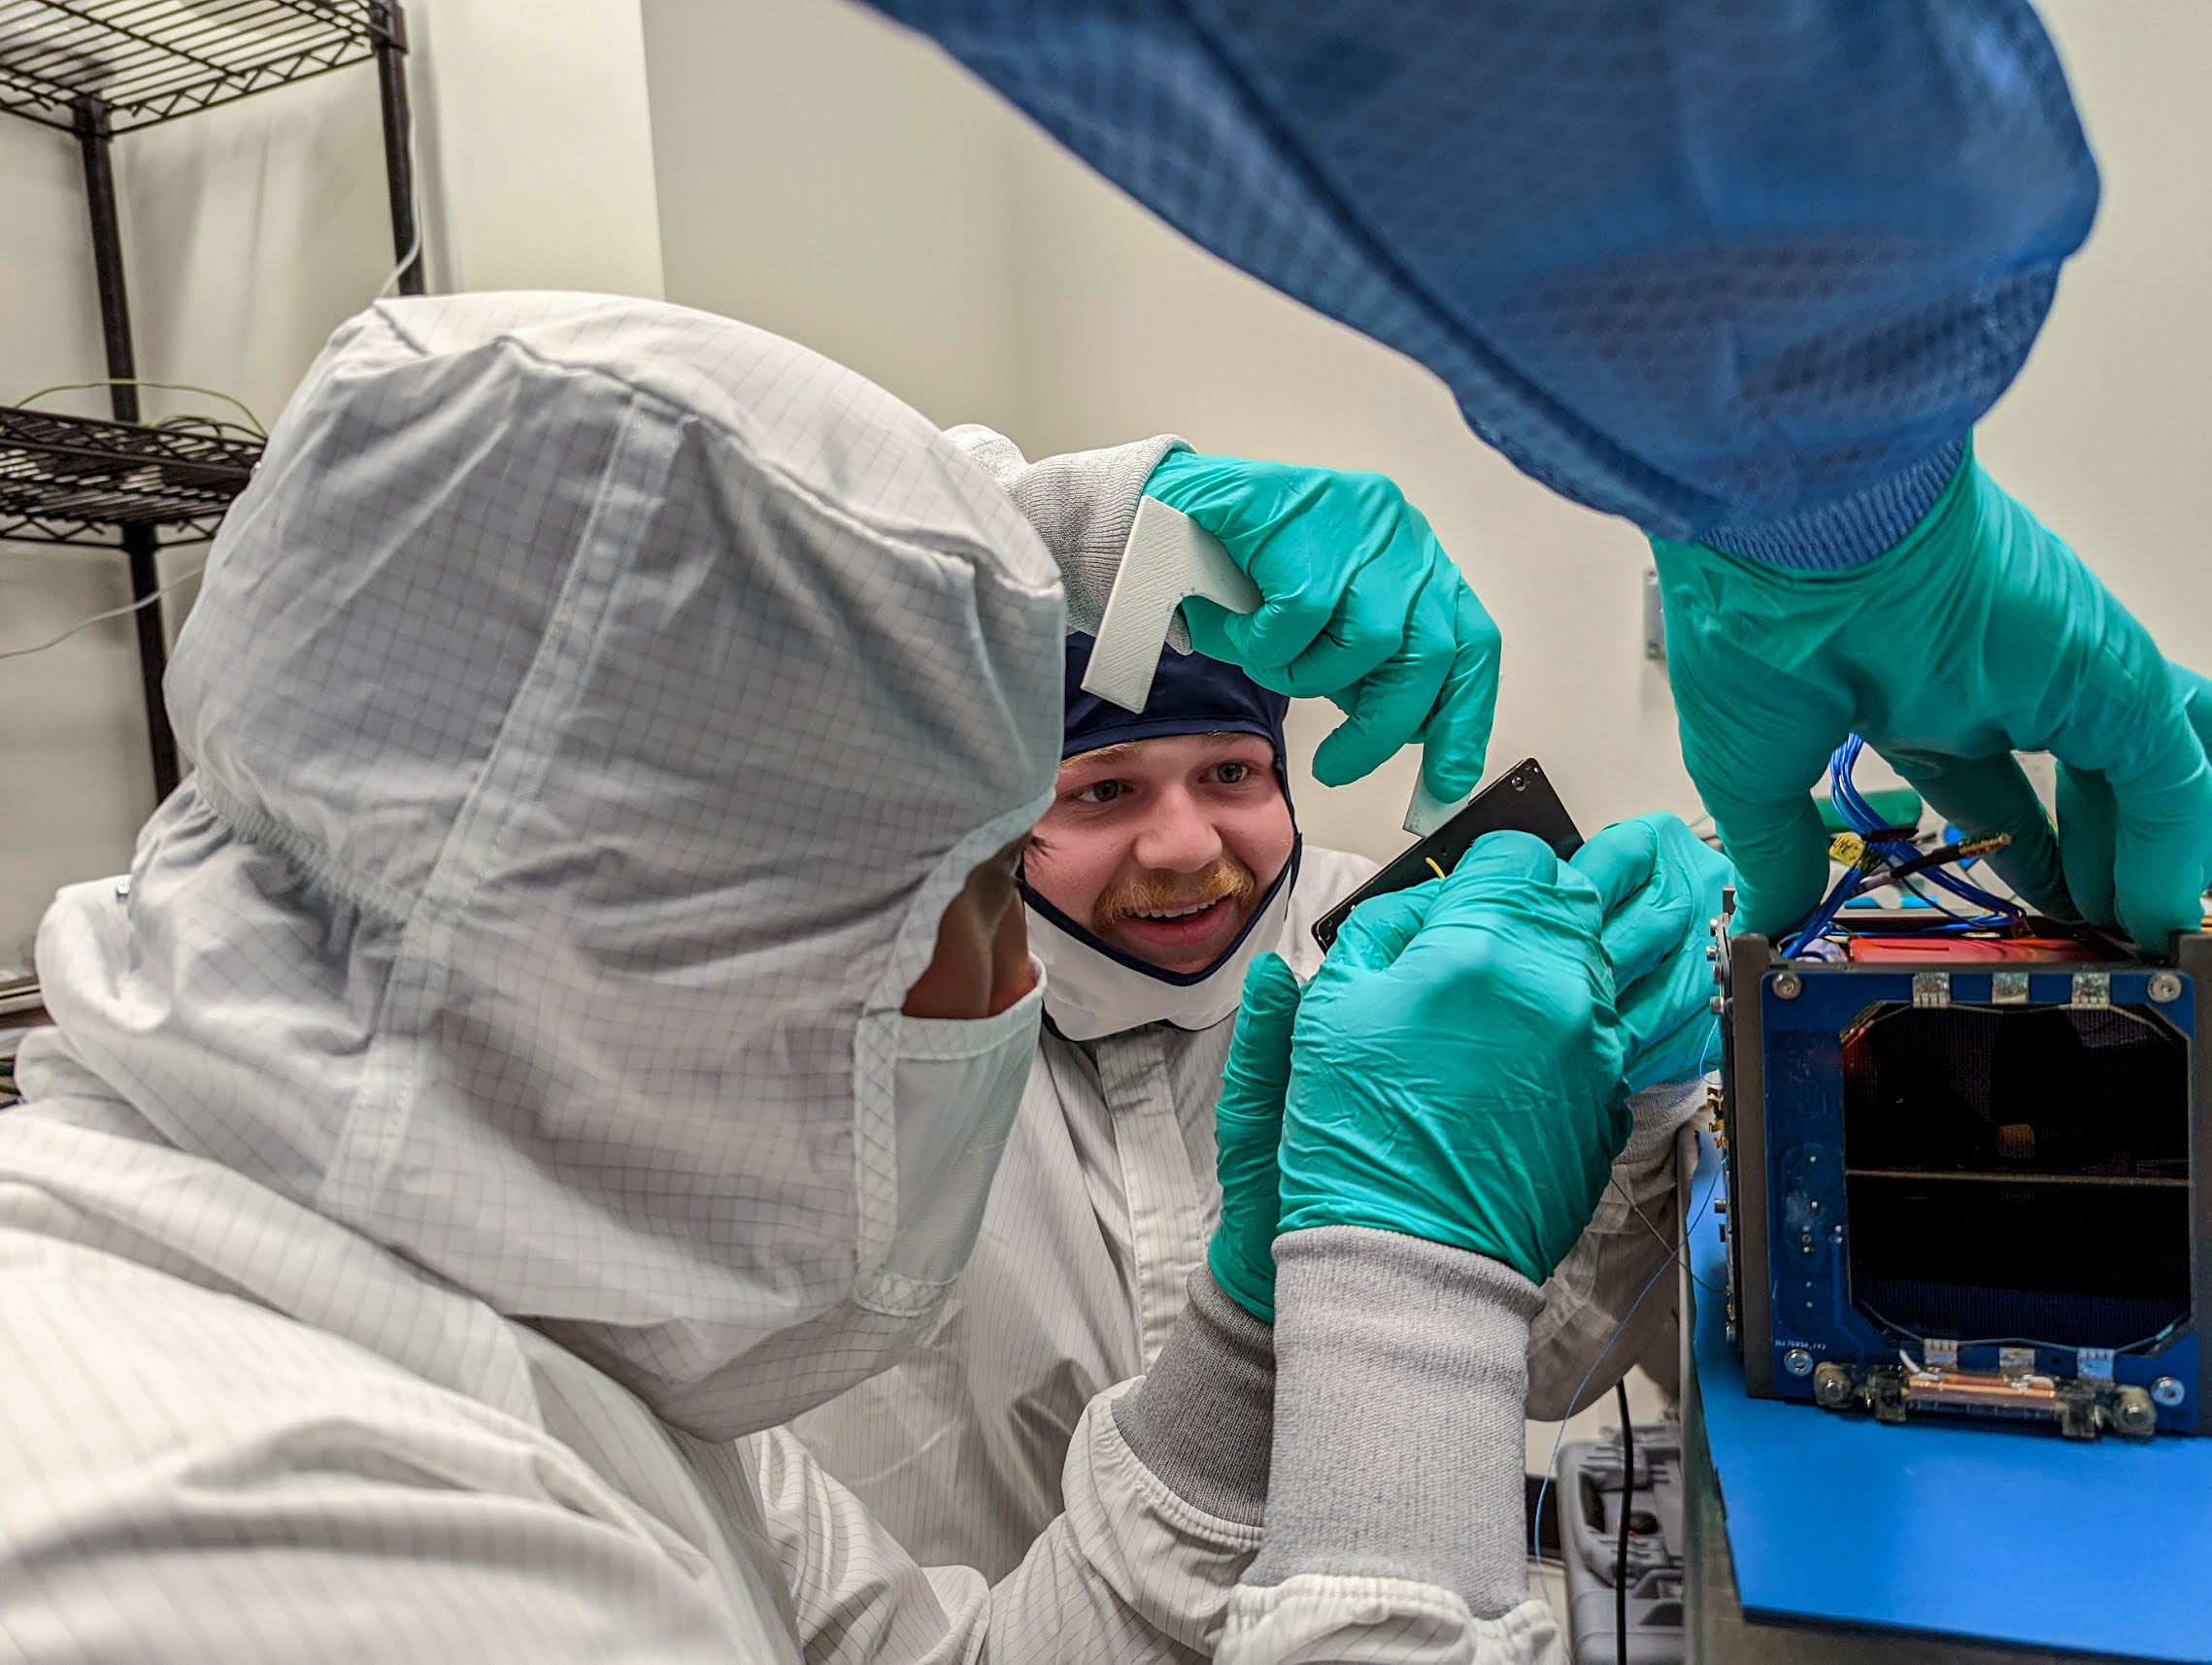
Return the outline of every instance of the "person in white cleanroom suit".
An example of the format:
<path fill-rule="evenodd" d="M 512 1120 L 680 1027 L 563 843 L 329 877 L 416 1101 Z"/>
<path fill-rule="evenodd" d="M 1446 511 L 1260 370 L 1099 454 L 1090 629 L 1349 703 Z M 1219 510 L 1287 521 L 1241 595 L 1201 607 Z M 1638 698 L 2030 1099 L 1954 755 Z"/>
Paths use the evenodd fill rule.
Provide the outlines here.
<path fill-rule="evenodd" d="M 1378 869 L 1368 858 L 1303 841 L 1293 816 L 1282 725 L 1289 699 L 1200 654 L 1164 653 L 1144 710 L 1130 713 L 1083 689 L 1091 638 L 1069 638 L 1061 765 L 1055 799 L 1024 860 L 1029 945 L 1048 969 L 1043 1034 L 972 1258 L 925 1347 L 793 1424 L 809 1447 L 920 1559 L 1007 1572 L 1062 1509 L 1062 1464 L 1086 1406 L 1098 1390 L 1147 1370 L 1166 1342 L 1219 1218 L 1215 1117 L 1239 993 L 1253 960 L 1272 949 L 1304 980 L 1322 958 L 1311 926 Z M 1545 1306 L 1530 1327 L 1526 1414 L 1549 1420 L 1592 1401 L 1666 1338 L 1674 1290 L 1653 1277 L 1667 1260 L 1674 1180 L 1670 1135 L 1703 1101 L 1700 1056 L 1688 1056 L 1677 1079 L 1649 1086 L 1632 1101 L 1636 1130 L 1590 1228 L 1545 1286 Z M 951 435 L 991 465 L 1056 551 L 1098 545 L 1098 521 L 1128 522 L 1136 485 L 1171 440 L 1026 463 L 1004 437 L 971 426 Z M 1696 866 L 1710 896 L 1684 915 L 1685 1018 L 1705 1013 L 1704 921 L 1717 910 L 1726 862 L 1681 834 L 1668 859 Z M 1136 911 L 1178 912 L 1202 902 L 1200 913 L 1153 922 Z"/>
<path fill-rule="evenodd" d="M 967 1252 L 1035 1045 L 1040 1002 L 1007 864 L 1052 795 L 1066 613 L 1052 559 L 991 474 L 882 391 L 789 343 L 681 309 L 589 296 L 479 296 L 383 303 L 343 327 L 295 393 L 219 537 L 166 690 L 194 773 L 142 829 L 130 876 L 65 889 L 42 922 L 38 961 L 55 1025 L 22 1049 L 23 1099 L 0 1123 L 0 1642 L 25 1659 L 286 1661 L 1008 1659 L 1557 1657 L 1557 1631 L 1521 1583 L 1518 1486 L 1523 1351 L 1535 1284 L 1383 1195 L 1380 1230 L 1332 1215 L 1327 1107 L 1290 1095 L 1301 1214 L 1273 1332 L 1200 1278 L 1147 1378 L 1094 1399 L 1069 1442 L 1060 1516 L 1006 1580 L 918 1564 L 778 1426 L 888 1364 L 923 1333 Z M 1482 1111 L 1500 1077 L 1430 1036 L 1444 1077 L 1403 1114 L 1510 1137 L 1583 1215 L 1625 1127 L 1606 1107 L 1621 1063 L 1589 885 L 1507 849 L 1496 903 L 1478 874 L 1382 920 L 1391 953 L 1455 1011 L 1489 910 L 1552 908 L 1551 948 L 1511 967 L 1544 1039 L 1510 1116 Z M 1343 1038 L 1387 1042 L 1404 995 L 1354 968 L 1299 1016 L 1299 1056 L 1348 1117 L 1366 1080 Z M 1466 1157 L 1458 1172 L 1510 1196 L 1524 1166 Z M 1331 1294 L 1334 1278 L 1373 1293 L 1373 1314 Z"/>

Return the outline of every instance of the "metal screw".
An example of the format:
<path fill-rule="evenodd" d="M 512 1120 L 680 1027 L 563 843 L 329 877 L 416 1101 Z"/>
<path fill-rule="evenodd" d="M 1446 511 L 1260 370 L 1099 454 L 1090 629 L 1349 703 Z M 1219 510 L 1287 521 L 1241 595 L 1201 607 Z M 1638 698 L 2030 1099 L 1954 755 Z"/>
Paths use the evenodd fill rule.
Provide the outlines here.
<path fill-rule="evenodd" d="M 1809 1351 L 1802 1347 L 1790 1349 L 1785 1354 L 1783 1361 L 1785 1370 L 1792 1376 L 1800 1378 L 1810 1375 L 1814 1367 L 1814 1361 Z"/>
<path fill-rule="evenodd" d="M 2186 1389 L 2181 1381 L 2171 1376 L 2162 1376 L 2155 1381 L 2150 1390 L 2152 1398 L 2161 1406 L 2170 1408 L 2180 1406 L 2186 1397 Z"/>
<path fill-rule="evenodd" d="M 2148 981 L 2148 993 L 2151 1000 L 2158 1003 L 2169 1003 L 2179 998 L 2183 991 L 2182 980 L 2172 971 L 2162 970 L 2153 974 Z"/>
<path fill-rule="evenodd" d="M 1791 1000 L 1798 996 L 1802 988 L 1801 979 L 1794 972 L 1785 971 L 1774 976 L 1771 984 L 1772 992 L 1780 999 Z"/>
<path fill-rule="evenodd" d="M 1716 994 L 1709 999 L 1708 1006 L 1710 1012 L 1716 1015 L 1722 1014 L 1725 1010 L 1723 996 Z"/>
<path fill-rule="evenodd" d="M 1708 942 L 1705 946 L 1705 956 L 1708 962 L 1717 962 L 1719 957 L 1719 948 L 1717 944 Z"/>
<path fill-rule="evenodd" d="M 1814 1376 L 1814 1391 L 1817 1404 L 1831 1409 L 1844 1409 L 1850 1405 L 1856 1393 L 1856 1388 L 1847 1371 L 1832 1361 L 1820 1366 Z"/>
<path fill-rule="evenodd" d="M 2140 1387 L 2123 1386 L 2117 1390 L 2109 1414 L 2111 1424 L 2116 1432 L 2129 1438 L 2146 1439 L 2156 1434 L 2156 1414 L 2150 1398 Z"/>

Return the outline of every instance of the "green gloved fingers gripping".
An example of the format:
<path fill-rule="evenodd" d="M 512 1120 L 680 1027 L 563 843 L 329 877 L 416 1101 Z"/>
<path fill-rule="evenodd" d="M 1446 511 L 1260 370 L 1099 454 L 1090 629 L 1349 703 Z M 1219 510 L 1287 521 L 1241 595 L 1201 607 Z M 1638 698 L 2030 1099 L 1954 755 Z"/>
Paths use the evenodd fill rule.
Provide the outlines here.
<path fill-rule="evenodd" d="M 1449 803 L 1479 783 L 1495 705 L 1499 632 L 1424 520 L 1387 477 L 1176 451 L 1159 461 L 1144 489 L 1214 535 L 1261 591 L 1261 607 L 1246 616 L 1199 597 L 1188 599 L 1183 611 L 1196 651 L 1239 666 L 1264 685 L 1294 697 L 1329 697 L 1348 716 L 1316 750 L 1315 775 L 1326 784 L 1343 784 L 1370 773 L 1408 742 L 1423 741 L 1424 778 L 1432 794 Z"/>
<path fill-rule="evenodd" d="M 1372 969 L 1388 968 L 1419 931 L 1441 892 L 1442 880 L 1434 880 L 1369 899 L 1356 908 L 1346 920 L 1328 953 L 1344 964 Z"/>
<path fill-rule="evenodd" d="M 1383 897 L 1356 911 L 1299 1003 L 1282 1149 L 1282 1231 L 1343 1223 L 1403 1233 L 1491 1255 L 1541 1283 L 1588 1223 L 1629 1128 L 1621 1070 L 1624 1050 L 1595 887 L 1532 836 L 1503 831 L 1479 841 L 1447 879 Z"/>
<path fill-rule="evenodd" d="M 2118 807 L 2108 781 L 2100 771 L 2072 768 L 2062 763 L 2058 770 L 2057 802 L 2066 886 L 2082 916 L 2095 923 L 2109 924 L 2115 921 L 2114 876 L 2118 846 Z M 2169 665 L 2168 674 L 2186 719 L 2203 750 L 2212 754 L 2212 681 L 2179 665 Z"/>
<path fill-rule="evenodd" d="M 1657 973 L 1622 999 L 1618 1008 L 1625 1031 L 1633 1038 L 1634 1053 L 1624 1082 L 1632 1096 L 1656 1085 L 1692 1081 L 1718 1067 L 1723 1053 L 1719 1017 L 1709 1010 L 1714 986 L 1710 963 L 1694 967 L 1673 966 L 1663 977 Z M 1694 998 L 1698 1008 L 1688 1016 L 1681 1016 L 1688 998 Z"/>
<path fill-rule="evenodd" d="M 1602 939 L 1619 988 L 1627 987 L 1672 953 L 1687 931 L 1697 889 L 1689 880 L 1687 844 L 1697 844 L 1677 816 L 1654 814 L 1612 823 L 1583 845 L 1569 862 L 1595 886 L 1602 922 Z"/>
<path fill-rule="evenodd" d="M 1948 822 L 1975 835 L 2005 834 L 2011 843 L 1984 859 L 2014 890 L 2050 916 L 2065 920 L 2079 917 L 2064 879 L 2058 837 L 2036 792 L 2010 750 L 1994 756 L 1962 759 L 1925 755 L 1894 746 L 1882 754 Z"/>
<path fill-rule="evenodd" d="M 1213 608 L 1190 610 L 1214 624 L 1243 665 L 1294 681 L 1293 666 L 1348 683 L 1377 669 L 1395 652 L 1403 632 L 1389 616 L 1388 597 L 1368 593 L 1356 580 L 1362 570 L 1381 561 L 1398 534 L 1391 499 L 1396 488 L 1381 475 L 1346 473 L 1243 458 L 1174 451 L 1164 456 L 1147 480 L 1144 493 L 1176 508 L 1216 537 L 1261 589 L 1262 605 L 1249 616 Z M 1321 688 L 1303 684 L 1300 694 L 1317 694 Z"/>
<path fill-rule="evenodd" d="M 1718 1020 L 1709 1008 L 1715 982 L 1705 949 L 1711 940 L 1710 921 L 1720 913 L 1723 889 L 1734 880 L 1731 865 L 1672 815 L 1654 814 L 1612 824 L 1586 843 L 1570 862 L 1596 886 L 1603 920 L 1602 940 L 1619 992 L 1616 1003 L 1625 1041 L 1625 1082 L 1630 1091 L 1699 1076 L 1719 1054 Z"/>
<path fill-rule="evenodd" d="M 1452 658 L 1441 692 L 1420 733 L 1424 749 L 1424 775 L 1433 797 L 1448 804 L 1472 790 L 1479 782 L 1495 713 L 1501 663 L 1501 635 L 1471 588 L 1454 570 L 1449 585 L 1456 613 L 1451 627 Z"/>
<path fill-rule="evenodd" d="M 1286 1091 L 1290 1078 L 1292 1030 L 1299 1003 L 1299 987 L 1284 959 L 1271 951 L 1258 957 L 1247 972 L 1217 1105 L 1217 1173 L 1221 1189 L 1220 1220 L 1208 1249 L 1208 1265 L 1222 1290 L 1264 1323 L 1274 1321 L 1274 1245 L 1280 1213 L 1278 1162 Z"/>
<path fill-rule="evenodd" d="M 2195 921 L 2212 845 L 2212 775 L 2153 641 L 2079 558 L 1980 470 L 1969 448 L 1954 479 L 1916 528 L 1882 557 L 1835 572 L 1788 572 L 1700 547 L 1655 541 L 1685 760 L 1739 871 L 1738 903 L 1746 928 L 1779 935 L 1809 913 L 1826 882 L 1825 842 L 1808 794 L 1843 735 L 1856 729 L 1965 833 L 2009 831 L 2017 842 L 1996 865 L 2038 906 L 2068 914 L 2089 859 L 2066 854 L 2070 835 L 2061 821 L 2055 863 L 2048 826 L 2010 752 L 2050 749 L 2070 770 L 2101 773 L 2113 796 L 2112 913 L 2135 940 L 2152 944 Z"/>
<path fill-rule="evenodd" d="M 1424 578 L 1422 589 L 1408 598 L 1404 623 L 1405 649 L 1355 683 L 1340 681 L 1331 673 L 1293 673 L 1293 680 L 1331 700 L 1345 716 L 1345 720 L 1324 738 L 1316 749 L 1313 766 L 1316 778 L 1325 784 L 1344 784 L 1372 773 L 1406 744 L 1423 736 L 1451 674 L 1449 624 L 1432 575 Z M 1369 586 L 1384 581 L 1364 575 L 1353 581 Z"/>
<path fill-rule="evenodd" d="M 1664 614 L 1668 668 L 1684 762 L 1737 870 L 1738 928 L 1778 935 L 1803 918 L 1820 900 L 1828 879 L 1827 839 L 1810 794 L 1851 725 L 1852 707 L 1838 690 L 1758 657 L 1751 644 L 1777 641 L 1802 606 L 1793 586 L 1801 575 L 1782 573 L 1698 547 L 1654 542 Z"/>

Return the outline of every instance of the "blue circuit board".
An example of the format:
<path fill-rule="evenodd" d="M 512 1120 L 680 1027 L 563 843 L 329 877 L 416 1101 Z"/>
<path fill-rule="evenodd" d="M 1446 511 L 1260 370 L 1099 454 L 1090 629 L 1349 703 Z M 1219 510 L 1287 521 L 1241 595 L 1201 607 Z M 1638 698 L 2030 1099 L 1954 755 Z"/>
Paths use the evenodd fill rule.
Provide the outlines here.
<path fill-rule="evenodd" d="M 1774 1392 L 1785 1399 L 1814 1400 L 1813 1369 L 1825 1361 L 1862 1366 L 1926 1362 L 1925 1337 L 1948 1334 L 1960 1371 L 1995 1371 L 2007 1346 L 2016 1371 L 2023 1340 L 2034 1346 L 2033 1370 L 2061 1380 L 2100 1376 L 2153 1392 L 2161 1433 L 2195 1431 L 2198 1337 L 2185 1296 L 2179 1308 L 2095 1285 L 2093 1262 L 2111 1259 L 2121 1234 L 2145 1231 L 2174 1209 L 2185 1241 L 2191 1193 L 2186 1180 L 2135 1180 L 2133 1192 L 2091 1179 L 2076 1192 L 2051 1192 L 2058 1180 L 1940 1187 L 1950 1175 L 1889 1177 L 1861 1133 L 1857 1153 L 1847 1149 L 1846 1095 L 1854 1060 L 1846 1059 L 1847 1036 L 1867 1034 L 1867 1024 L 1941 1005 L 1959 1046 L 1971 1047 L 1981 1014 L 2048 1013 L 2047 1020 L 2073 1022 L 2087 985 L 2109 1006 L 2090 1015 L 2119 1039 L 2151 1034 L 2179 1055 L 2183 1082 L 2194 1039 L 2194 988 L 2188 978 L 2148 966 L 1960 969 L 1932 979 L 1909 966 L 1795 963 L 1765 972 L 1759 992 L 1763 1082 L 1767 1245 Z M 1852 1251 L 1873 1199 L 1908 1189 L 1920 1214 L 1885 1213 L 1883 1229 L 1928 1213 L 1925 1195 L 1964 1195 L 1969 1210 L 2040 1183 L 2061 1203 L 2042 1210 L 2067 1221 L 2062 1231 L 2006 1242 L 2000 1213 L 1989 1213 L 1991 1241 L 1965 1246 L 1987 1265 L 2006 1266 L 2040 1255 L 2058 1269 L 2047 1288 L 1979 1293 L 1908 1275 L 1876 1275 L 1870 1250 Z M 2120 1115 L 2120 1106 L 2095 1104 L 2096 1076 L 2090 1071 L 2086 1116 Z M 2076 1261 L 2089 1270 L 2082 1287 L 2067 1287 Z M 2050 1335 L 2073 1337 L 2077 1345 L 2033 1345 Z M 1941 1311 L 1948 1321 L 1930 1324 L 1924 1315 Z M 1961 1324 L 1961 1312 L 1985 1321 Z"/>

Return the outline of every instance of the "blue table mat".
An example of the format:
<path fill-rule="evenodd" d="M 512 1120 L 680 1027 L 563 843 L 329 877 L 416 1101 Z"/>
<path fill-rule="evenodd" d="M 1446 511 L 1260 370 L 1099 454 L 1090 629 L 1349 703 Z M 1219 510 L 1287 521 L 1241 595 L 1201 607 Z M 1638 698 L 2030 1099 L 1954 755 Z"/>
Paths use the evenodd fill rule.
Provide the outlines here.
<path fill-rule="evenodd" d="M 1693 1190 L 1690 1249 L 1696 1288 L 1693 1344 L 1705 1431 L 1717 1473 L 1743 1610 L 1756 1618 L 1914 1630 L 2053 1649 L 2098 1652 L 2164 1661 L 2212 1661 L 2212 1437 L 2162 1436 L 2145 1446 L 2110 1437 L 2080 1444 L 2038 1432 L 1921 1421 L 1897 1427 L 1745 1394 L 1741 1359 L 1725 1336 L 1726 1259 L 1711 1200 L 1721 1181 L 1721 1159 L 1707 1140 Z"/>

